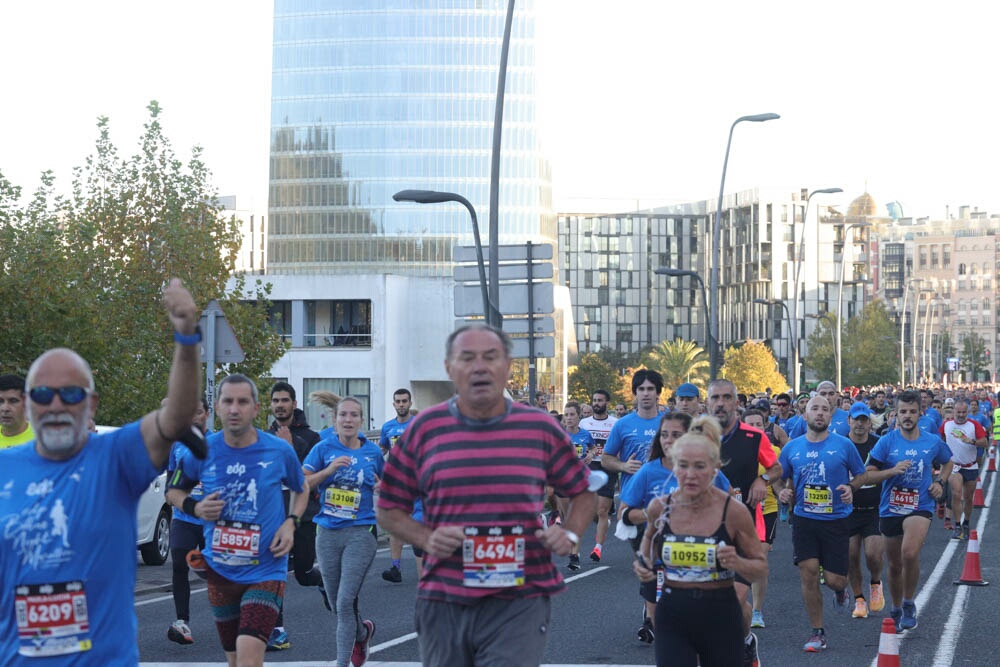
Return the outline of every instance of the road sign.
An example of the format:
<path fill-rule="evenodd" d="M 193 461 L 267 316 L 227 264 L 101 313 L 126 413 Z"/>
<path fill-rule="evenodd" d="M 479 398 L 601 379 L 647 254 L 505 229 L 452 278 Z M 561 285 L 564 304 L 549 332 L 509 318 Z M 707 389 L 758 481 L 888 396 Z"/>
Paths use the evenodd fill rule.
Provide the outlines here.
<path fill-rule="evenodd" d="M 524 281 L 528 279 L 528 263 L 506 265 L 502 264 L 499 267 L 499 280 L 503 281 L 514 280 Z M 454 278 L 456 282 L 473 282 L 478 284 L 480 278 L 477 265 L 456 265 L 454 271 Z M 532 278 L 540 280 L 552 278 L 554 274 L 553 265 L 548 262 L 532 262 Z M 486 264 L 487 274 L 490 266 Z"/>
<path fill-rule="evenodd" d="M 519 284 L 501 284 L 499 288 L 499 310 L 504 315 L 523 315 L 529 312 L 528 305 L 528 287 L 526 282 Z M 454 316 L 461 317 L 483 314 L 482 288 L 477 284 L 455 285 L 454 296 L 455 305 Z M 532 285 L 533 309 L 534 314 L 551 314 L 554 310 L 554 291 L 552 283 L 536 283 Z"/>
<path fill-rule="evenodd" d="M 525 317 L 518 318 L 505 318 L 503 322 L 503 331 L 509 334 L 527 334 L 529 331 L 529 320 Z M 550 316 L 533 318 L 533 330 L 535 334 L 555 333 L 554 318 Z M 465 319 L 463 320 L 456 320 L 455 329 L 474 322 L 483 323 L 484 319 L 472 320 Z"/>
<path fill-rule="evenodd" d="M 542 357 L 551 358 L 555 356 L 555 349 L 554 338 L 551 336 L 543 336 L 541 337 L 535 336 L 535 357 Z M 530 358 L 529 353 L 529 342 L 528 338 L 514 338 L 512 358 L 525 359 Z"/>
<path fill-rule="evenodd" d="M 960 360 L 958 357 L 951 357 L 947 358 L 948 370 L 955 371 L 959 370 Z"/>
<path fill-rule="evenodd" d="M 498 246 L 498 261 L 527 261 L 527 244 Z M 453 252 L 453 262 L 457 263 L 470 262 L 476 262 L 477 258 L 475 246 L 455 246 Z M 549 260 L 553 258 L 553 249 L 551 244 L 532 244 L 532 260 Z M 486 248 L 484 248 L 484 260 L 489 267 L 489 259 Z"/>
<path fill-rule="evenodd" d="M 201 363 L 205 363 L 209 358 L 207 346 L 213 344 L 214 355 L 211 355 L 215 363 L 226 363 L 241 362 L 245 359 L 245 355 L 236 337 L 221 308 L 216 300 L 212 300 L 207 305 L 199 321 L 199 325 L 203 334 L 203 340 L 199 347 Z M 209 318 L 213 320 L 210 325 Z"/>

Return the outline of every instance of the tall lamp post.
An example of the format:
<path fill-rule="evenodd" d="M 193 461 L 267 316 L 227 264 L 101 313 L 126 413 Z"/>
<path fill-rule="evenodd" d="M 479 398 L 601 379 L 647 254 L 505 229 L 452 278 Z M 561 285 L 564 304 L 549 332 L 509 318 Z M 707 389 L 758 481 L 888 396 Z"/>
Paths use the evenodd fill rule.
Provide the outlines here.
<path fill-rule="evenodd" d="M 793 387 L 796 397 L 800 392 L 799 354 L 800 350 L 798 324 L 800 320 L 798 308 L 800 296 L 800 276 L 801 266 L 804 259 L 805 237 L 807 226 L 808 214 L 812 197 L 818 194 L 835 194 L 844 192 L 840 187 L 831 187 L 814 190 L 808 194 L 803 216 L 803 230 L 797 249 L 795 240 L 794 207 L 793 210 L 792 245 L 795 252 L 793 287 L 792 314 L 791 319 L 795 323 L 794 346 L 794 372 Z"/>
<path fill-rule="evenodd" d="M 705 318 L 706 346 L 710 354 L 714 346 L 714 341 L 709 327 L 708 312 L 704 282 L 701 276 L 695 271 L 661 267 L 654 270 L 655 274 L 676 278 L 685 277 L 689 277 L 697 281 L 700 287 Z"/>
<path fill-rule="evenodd" d="M 841 263 L 838 290 L 837 316 L 838 324 L 836 331 L 836 343 L 838 362 L 836 376 L 838 391 L 842 390 L 842 355 L 841 338 L 843 325 L 842 316 L 842 309 L 844 276 L 846 264 L 848 244 L 848 232 L 853 228 L 860 228 L 870 226 L 867 221 L 861 221 L 846 225 L 844 229 L 844 245 L 841 255 Z"/>
<path fill-rule="evenodd" d="M 464 197 L 455 193 L 424 190 L 404 190 L 393 194 L 394 201 L 406 201 L 424 204 L 450 202 L 456 202 L 465 206 L 471 216 L 481 290 L 482 294 L 484 316 L 488 324 L 498 328 L 502 327 L 502 318 L 497 303 L 490 300 L 477 215 L 474 206 Z"/>
<path fill-rule="evenodd" d="M 900 385 L 901 389 L 905 389 L 905 368 L 906 364 L 905 345 L 905 331 L 906 309 L 907 299 L 910 286 L 913 286 L 916 302 L 919 287 L 920 279 L 912 277 L 904 283 L 904 293 L 902 307 L 900 314 Z"/>
<path fill-rule="evenodd" d="M 719 366 L 719 353 L 718 349 L 720 321 L 719 301 L 721 250 L 721 215 L 726 175 L 733 133 L 736 126 L 742 122 L 764 122 L 780 118 L 777 113 L 766 113 L 739 117 L 733 123 L 729 132 L 722 173 L 716 212 L 715 211 L 712 239 L 712 261 L 710 277 L 710 338 L 712 345 L 709 351 L 710 357 L 710 376 L 712 380 L 716 379 Z"/>
<path fill-rule="evenodd" d="M 788 361 L 790 377 L 797 373 L 798 355 L 798 349 L 796 335 L 793 329 L 793 322 L 788 308 L 784 301 L 776 299 L 759 299 L 754 299 L 754 303 L 770 306 L 778 305 L 782 307 L 788 325 L 791 348 Z"/>

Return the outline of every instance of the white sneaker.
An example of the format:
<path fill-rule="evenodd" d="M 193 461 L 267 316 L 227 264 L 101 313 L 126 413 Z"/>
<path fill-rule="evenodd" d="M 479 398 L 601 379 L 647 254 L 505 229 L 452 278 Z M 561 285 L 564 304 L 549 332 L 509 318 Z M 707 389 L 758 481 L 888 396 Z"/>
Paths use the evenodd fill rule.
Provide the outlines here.
<path fill-rule="evenodd" d="M 170 640 L 183 645 L 189 645 L 194 643 L 193 637 L 190 629 L 185 621 L 178 619 L 168 628 L 167 637 Z"/>

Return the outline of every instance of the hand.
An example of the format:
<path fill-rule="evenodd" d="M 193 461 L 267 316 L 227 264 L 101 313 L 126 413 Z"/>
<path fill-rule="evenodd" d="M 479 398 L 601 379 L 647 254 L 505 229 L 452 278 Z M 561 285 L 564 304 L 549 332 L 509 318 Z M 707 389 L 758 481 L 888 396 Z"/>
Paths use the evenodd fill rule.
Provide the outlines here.
<path fill-rule="evenodd" d="M 289 444 L 292 444 L 292 435 L 290 429 L 285 425 L 279 425 L 276 431 L 275 430 L 275 435 L 283 440 Z"/>
<path fill-rule="evenodd" d="M 640 581 L 647 582 L 655 580 L 655 573 L 649 564 L 645 556 L 640 553 L 637 553 L 633 563 L 633 571 L 640 580 Z"/>
<path fill-rule="evenodd" d="M 190 335 L 194 333 L 200 316 L 190 292 L 186 289 L 178 278 L 172 278 L 163 291 L 163 303 L 175 331 L 183 335 Z"/>
<path fill-rule="evenodd" d="M 846 504 L 852 503 L 853 497 L 853 490 L 850 484 L 842 484 L 837 487 L 837 491 L 841 491 L 841 500 Z"/>
<path fill-rule="evenodd" d="M 220 491 L 215 491 L 198 502 L 195 507 L 195 515 L 199 518 L 211 521 L 219 520 L 226 501 L 220 500 Z"/>
<path fill-rule="evenodd" d="M 544 530 L 540 529 L 535 531 L 535 536 L 542 542 L 543 546 L 559 556 L 566 556 L 571 553 L 575 545 L 568 537 L 564 528 L 558 525 L 553 525 Z"/>
<path fill-rule="evenodd" d="M 351 465 L 351 458 L 345 455 L 336 458 L 327 466 L 326 470 L 331 474 L 339 468 L 346 467 Z"/>
<path fill-rule="evenodd" d="M 636 459 L 634 454 L 624 463 L 623 472 L 632 475 L 636 473 L 642 467 L 642 462 Z"/>
<path fill-rule="evenodd" d="M 460 526 L 443 526 L 437 528 L 432 531 L 427 541 L 425 548 L 426 551 L 437 558 L 445 558 L 453 554 L 457 549 L 461 547 L 465 537 L 463 528 Z"/>
<path fill-rule="evenodd" d="M 748 496 L 749 504 L 752 508 L 763 501 L 766 495 L 767 484 L 761 477 L 757 477 L 751 485 Z"/>
<path fill-rule="evenodd" d="M 896 475 L 903 475 L 911 466 L 913 462 L 909 459 L 905 459 L 900 461 L 895 465 L 893 469 Z"/>
<path fill-rule="evenodd" d="M 943 483 L 936 481 L 929 486 L 928 492 L 931 497 L 936 500 L 942 497 L 944 490 Z"/>
<path fill-rule="evenodd" d="M 274 557 L 279 558 L 284 556 L 291 552 L 294 541 L 294 535 L 295 527 L 293 521 L 286 519 L 280 526 L 275 535 L 269 547 Z"/>
<path fill-rule="evenodd" d="M 784 488 L 779 493 L 779 502 L 786 504 L 791 504 L 794 499 L 794 494 L 793 490 L 789 488 Z"/>
<path fill-rule="evenodd" d="M 720 565 L 724 568 L 734 570 L 742 561 L 742 559 L 734 546 L 726 544 L 727 545 L 720 546 L 717 551 L 717 558 Z"/>

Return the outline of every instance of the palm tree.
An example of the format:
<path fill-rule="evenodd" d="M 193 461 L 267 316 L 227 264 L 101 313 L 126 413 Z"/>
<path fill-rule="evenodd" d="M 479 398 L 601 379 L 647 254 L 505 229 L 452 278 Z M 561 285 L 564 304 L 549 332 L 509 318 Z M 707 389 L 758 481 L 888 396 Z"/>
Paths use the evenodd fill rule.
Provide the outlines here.
<path fill-rule="evenodd" d="M 675 388 L 684 382 L 691 382 L 703 390 L 706 388 L 709 377 L 709 362 L 706 352 L 693 342 L 677 339 L 673 341 L 662 341 L 646 353 L 643 360 L 646 366 L 661 373 L 666 388 Z"/>

